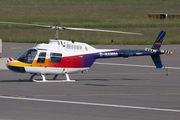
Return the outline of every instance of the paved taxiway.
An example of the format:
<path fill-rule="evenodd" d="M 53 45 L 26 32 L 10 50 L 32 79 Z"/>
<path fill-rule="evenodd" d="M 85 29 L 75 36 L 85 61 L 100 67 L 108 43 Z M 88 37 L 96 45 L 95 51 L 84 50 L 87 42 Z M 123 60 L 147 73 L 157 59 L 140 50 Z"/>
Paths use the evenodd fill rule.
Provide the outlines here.
<path fill-rule="evenodd" d="M 126 67 L 115 65 L 104 65 L 94 64 L 88 72 L 72 74 L 69 78 L 77 80 L 77 82 L 69 83 L 35 83 L 28 80 L 30 76 L 29 74 L 21 74 L 8 71 L 0 71 L 0 119 L 23 120 L 41 119 L 46 120 L 52 119 L 53 120 L 96 120 L 131 120 L 129 119 L 138 120 L 179 120 L 180 116 L 180 70 L 168 70 L 168 76 L 166 76 L 166 70 L 162 69 L 148 68 Z M 149 55 L 144 57 L 133 57 L 126 59 L 122 58 L 102 59 L 97 60 L 96 62 L 126 64 L 148 65 L 152 66 L 154 65 Z M 35 46 L 34 44 L 22 43 L 3 43 L 3 52 L 0 57 L 15 57 L 24 49 Z M 165 66 L 172 67 L 180 67 L 180 56 L 162 56 L 162 60 Z M 100 48 L 141 49 L 151 46 L 148 45 L 143 45 L 139 46 L 133 45 L 96 45 L 93 47 Z M 180 45 L 162 45 L 162 49 L 171 50 L 175 55 L 180 53 Z M 66 78 L 63 76 L 59 76 L 59 78 Z"/>

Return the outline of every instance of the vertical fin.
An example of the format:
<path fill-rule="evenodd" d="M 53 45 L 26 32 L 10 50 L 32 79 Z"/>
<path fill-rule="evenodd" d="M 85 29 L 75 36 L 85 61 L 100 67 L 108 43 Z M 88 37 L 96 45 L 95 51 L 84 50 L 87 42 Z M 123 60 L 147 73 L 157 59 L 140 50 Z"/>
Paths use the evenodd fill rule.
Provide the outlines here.
<path fill-rule="evenodd" d="M 156 40 L 153 45 L 152 49 L 154 49 L 159 50 L 160 48 L 166 33 L 166 31 L 161 31 L 158 36 Z"/>

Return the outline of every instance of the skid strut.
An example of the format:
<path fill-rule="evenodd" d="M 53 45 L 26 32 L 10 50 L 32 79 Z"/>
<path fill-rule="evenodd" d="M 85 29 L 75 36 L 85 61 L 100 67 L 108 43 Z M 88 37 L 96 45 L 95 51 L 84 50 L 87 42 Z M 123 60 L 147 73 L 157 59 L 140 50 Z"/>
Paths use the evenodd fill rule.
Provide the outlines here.
<path fill-rule="evenodd" d="M 30 80 L 33 80 L 35 82 L 75 82 L 75 80 L 70 80 L 68 73 L 65 73 L 66 79 L 67 80 L 56 80 L 56 79 L 58 75 L 55 75 L 52 80 L 46 80 L 45 75 L 41 74 L 42 80 L 36 80 L 32 78 L 37 74 L 33 74 L 30 78 Z"/>

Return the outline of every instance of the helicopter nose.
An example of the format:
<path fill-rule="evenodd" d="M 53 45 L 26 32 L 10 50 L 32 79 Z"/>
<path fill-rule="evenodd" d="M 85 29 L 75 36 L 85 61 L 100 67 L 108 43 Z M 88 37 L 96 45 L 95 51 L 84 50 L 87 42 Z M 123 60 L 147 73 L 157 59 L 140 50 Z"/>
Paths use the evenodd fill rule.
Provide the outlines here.
<path fill-rule="evenodd" d="M 17 63 L 19 62 L 15 61 L 11 61 L 13 62 L 6 63 L 8 64 L 6 65 L 8 69 L 15 72 L 24 73 L 26 72 L 24 67 L 20 66 L 19 67 Z"/>

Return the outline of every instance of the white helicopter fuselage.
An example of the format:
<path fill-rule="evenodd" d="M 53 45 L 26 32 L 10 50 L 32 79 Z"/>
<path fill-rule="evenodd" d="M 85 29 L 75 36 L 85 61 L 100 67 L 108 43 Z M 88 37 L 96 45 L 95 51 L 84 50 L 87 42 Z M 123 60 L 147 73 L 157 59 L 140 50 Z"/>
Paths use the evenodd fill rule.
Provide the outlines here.
<path fill-rule="evenodd" d="M 116 52 L 103 53 L 101 52 L 113 51 L 115 50 L 110 49 L 105 49 L 99 50 L 101 49 L 96 49 L 93 47 L 85 43 L 68 41 L 66 40 L 50 40 L 49 44 L 39 44 L 35 47 L 28 49 L 24 51 L 18 56 L 16 58 L 14 61 L 8 63 L 7 65 L 9 69 L 14 71 L 17 72 L 25 73 L 48 74 L 53 74 L 58 75 L 67 73 L 71 73 L 84 71 L 90 69 L 91 66 L 98 57 L 109 57 L 116 56 L 119 54 Z"/>

